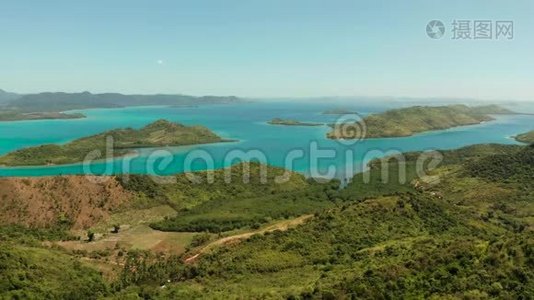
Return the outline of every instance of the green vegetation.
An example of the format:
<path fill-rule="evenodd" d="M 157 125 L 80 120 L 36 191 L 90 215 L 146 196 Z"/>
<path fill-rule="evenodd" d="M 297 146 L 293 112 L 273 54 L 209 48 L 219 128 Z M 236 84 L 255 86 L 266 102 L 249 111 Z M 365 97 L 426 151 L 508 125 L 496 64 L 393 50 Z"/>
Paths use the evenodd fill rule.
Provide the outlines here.
<path fill-rule="evenodd" d="M 68 233 L 65 224 L 59 224 L 51 228 L 31 228 L 19 225 L 4 225 L 0 226 L 0 241 L 4 242 L 7 241 L 17 242 L 19 244 L 32 245 L 37 245 L 41 241 L 50 241 L 69 240 L 76 239 Z"/>
<path fill-rule="evenodd" d="M 99 272 L 64 253 L 56 250 L 34 247 L 15 245 L 8 243 L 0 243 L 0 298 L 5 299 L 96 299 L 108 293 L 108 287 Z"/>
<path fill-rule="evenodd" d="M 534 293 L 534 235 L 532 231 L 534 210 L 532 176 L 534 148 L 490 145 L 445 152 L 444 164 L 429 175 L 439 177 L 439 181 L 429 184 L 418 184 L 416 179 L 396 192 L 386 191 L 389 196 L 381 196 L 379 191 L 374 191 L 374 198 L 359 200 L 357 182 L 350 183 L 346 193 L 356 197 L 335 209 L 323 211 L 312 220 L 296 229 L 256 236 L 238 245 L 221 248 L 202 258 L 197 265 L 185 269 L 172 280 L 178 282 L 163 291 L 155 291 L 161 298 L 176 295 L 187 295 L 191 297 L 224 298 L 229 296 L 247 298 L 475 298 L 527 298 Z M 495 177 L 488 175 L 512 162 L 511 167 Z M 380 174 L 372 167 L 371 179 Z M 506 176 L 510 172 L 524 175 L 518 176 Z M 501 162 L 503 155 L 511 158 Z M 489 163 L 497 166 L 486 169 Z M 495 154 L 484 154 L 493 149 Z M 503 174 L 507 179 L 496 179 Z"/>
<path fill-rule="evenodd" d="M 224 170 L 194 173 L 200 181 L 194 182 L 184 174 L 175 176 L 172 184 L 158 185 L 148 176 L 131 176 L 128 181 L 122 183 L 126 189 L 142 193 L 146 197 L 154 198 L 176 209 L 178 215 L 150 225 L 155 229 L 167 231 L 221 232 L 246 227 L 255 227 L 274 219 L 294 217 L 333 206 L 334 195 L 339 183 L 335 181 L 322 184 L 306 180 L 302 175 L 287 171 L 287 177 L 283 182 L 277 181 L 286 171 L 282 169 L 253 163 L 243 163 Z M 243 178 L 248 168 L 250 175 L 248 180 Z M 263 170 L 266 174 L 264 182 L 260 179 Z M 206 184 L 210 174 L 212 174 L 212 183 Z"/>
<path fill-rule="evenodd" d="M 523 134 L 517 135 L 515 138 L 516 140 L 523 143 L 527 143 L 531 144 L 534 143 L 534 130 Z"/>
<path fill-rule="evenodd" d="M 12 225 L 10 226 L 0 226 L 0 299 L 95 299 L 108 293 L 108 285 L 98 271 L 75 258 L 62 251 L 42 246 L 42 241 L 70 240 L 74 238 L 61 227 L 51 228 L 29 228 L 22 226 Z"/>
<path fill-rule="evenodd" d="M 337 190 L 338 182 L 314 183 L 293 172 L 281 185 L 275 180 L 285 170 L 267 167 L 267 181 L 260 180 L 261 165 L 254 163 L 240 164 L 226 170 L 230 180 L 224 181 L 225 170 L 172 176 L 173 183 L 158 186 L 149 176 L 132 176 L 120 184 L 148 205 L 169 205 L 177 211 L 177 215 L 153 224 L 156 229 L 197 231 L 188 238 L 188 253 L 181 256 L 164 255 L 142 251 L 118 252 L 117 257 L 103 257 L 100 262 L 115 263 L 121 270 L 106 283 L 94 270 L 74 261 L 72 254 L 23 241 L 26 234 L 33 239 L 63 239 L 62 235 L 52 232 L 35 233 L 32 228 L 17 234 L 15 229 L 0 230 L 0 298 L 11 298 L 15 295 L 38 298 L 88 298 L 107 297 L 125 299 L 229 299 L 395 299 L 399 298 L 436 299 L 529 299 L 534 293 L 534 146 L 492 145 L 475 146 L 443 152 L 441 164 L 432 170 L 427 163 L 425 176 L 417 176 L 416 163 L 420 153 L 405 153 L 405 164 L 393 157 L 372 161 L 367 172 L 354 177 L 344 189 Z M 270 221 L 304 214 L 315 214 L 298 227 L 269 231 L 249 230 Z M 231 233 L 222 232 L 236 229 L 249 234 L 246 240 L 215 244 L 214 240 Z M 243 166 L 251 169 L 250 183 L 243 183 Z M 405 180 L 401 181 L 398 171 L 406 168 Z M 390 168 L 388 177 L 381 176 L 384 167 Z M 206 184 L 211 173 L 214 183 Z M 121 227 L 119 235 L 129 230 Z"/>
<path fill-rule="evenodd" d="M 304 122 L 299 121 L 295 120 L 285 119 L 275 118 L 268 122 L 268 124 L 275 125 L 295 126 L 319 126 L 323 125 L 322 123 Z"/>
<path fill-rule="evenodd" d="M 10 121 L 31 120 L 35 120 L 58 119 L 76 119 L 85 118 L 85 115 L 78 113 L 68 113 L 54 112 L 32 113 L 24 113 L 4 111 L 4 112 L 0 111 L 0 121 Z"/>
<path fill-rule="evenodd" d="M 64 145 L 56 145 L 52 144 L 18 150 L 10 153 L 4 156 L 0 157 L 0 165 L 12 166 L 37 165 L 51 165 L 75 163 L 83 161 L 88 154 L 97 150 L 100 154 L 102 158 L 106 156 L 108 138 L 113 137 L 113 156 L 122 156 L 128 154 L 131 149 L 147 147 L 161 147 L 223 142 L 224 140 L 219 137 L 208 129 L 201 126 L 196 126 L 188 127 L 180 124 L 172 123 L 162 119 L 137 130 L 131 128 L 111 130 L 97 135 L 79 139 Z"/>
<path fill-rule="evenodd" d="M 519 114 L 503 107 L 501 107 L 497 105 L 485 105 L 483 106 L 476 106 L 471 108 L 471 112 L 478 114 Z"/>
<path fill-rule="evenodd" d="M 497 106 L 470 107 L 463 105 L 450 105 L 437 107 L 418 106 L 391 110 L 379 114 L 367 116 L 360 122 L 364 124 L 350 124 L 334 125 L 333 130 L 326 135 L 332 139 L 341 139 L 362 138 L 359 136 L 353 136 L 356 130 L 351 130 L 351 126 L 357 126 L 361 128 L 366 128 L 365 138 L 404 137 L 427 131 L 445 129 L 460 126 L 478 124 L 482 122 L 494 120 L 489 114 L 496 114 L 513 113 L 505 109 Z"/>

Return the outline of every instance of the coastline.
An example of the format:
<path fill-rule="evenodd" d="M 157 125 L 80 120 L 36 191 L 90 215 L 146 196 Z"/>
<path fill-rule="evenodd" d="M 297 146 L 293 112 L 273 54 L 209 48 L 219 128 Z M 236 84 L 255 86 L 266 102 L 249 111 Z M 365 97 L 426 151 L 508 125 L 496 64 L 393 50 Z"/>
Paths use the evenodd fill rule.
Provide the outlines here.
<path fill-rule="evenodd" d="M 241 141 L 237 139 L 225 139 L 221 141 L 193 144 L 172 145 L 160 146 L 162 147 L 154 146 L 149 146 L 117 148 L 119 151 L 120 149 L 127 150 L 132 150 L 122 155 L 116 155 L 110 158 L 103 158 L 92 160 L 92 162 L 104 162 L 109 159 L 113 161 L 123 158 L 135 155 L 140 152 L 136 150 L 151 149 L 178 148 L 195 146 L 208 145 L 213 145 L 229 143 L 235 143 Z M 33 165 L 10 166 L 8 165 L 0 165 L 0 169 L 8 170 L 11 169 L 22 169 L 45 168 L 61 167 L 76 166 L 84 163 L 81 161 L 77 162 L 62 164 Z M 0 177 L 11 177 L 9 176 L 4 176 L 0 175 Z M 82 173 L 77 175 L 83 175 Z"/>

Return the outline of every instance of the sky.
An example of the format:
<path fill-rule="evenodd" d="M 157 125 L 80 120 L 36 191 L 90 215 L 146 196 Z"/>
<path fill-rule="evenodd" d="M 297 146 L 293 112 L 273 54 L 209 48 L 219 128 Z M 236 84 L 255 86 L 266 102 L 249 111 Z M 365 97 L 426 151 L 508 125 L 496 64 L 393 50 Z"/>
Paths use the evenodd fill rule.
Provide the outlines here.
<path fill-rule="evenodd" d="M 402 1 L 292 0 L 190 0 L 93 0 L 89 1 L 67 0 L 30 1 L 26 0 L 0 0 L 0 89 L 22 93 L 49 91 L 81 92 L 174 93 L 197 95 L 234 95 L 244 97 L 311 97 L 334 96 L 446 97 L 500 100 L 534 100 L 534 0 L 501 1 L 491 0 Z M 453 39 L 453 20 L 489 20 L 495 26 L 495 21 L 513 21 L 513 39 Z M 443 37 L 435 40 L 426 35 L 426 27 L 430 20 L 441 20 L 446 28 Z"/>

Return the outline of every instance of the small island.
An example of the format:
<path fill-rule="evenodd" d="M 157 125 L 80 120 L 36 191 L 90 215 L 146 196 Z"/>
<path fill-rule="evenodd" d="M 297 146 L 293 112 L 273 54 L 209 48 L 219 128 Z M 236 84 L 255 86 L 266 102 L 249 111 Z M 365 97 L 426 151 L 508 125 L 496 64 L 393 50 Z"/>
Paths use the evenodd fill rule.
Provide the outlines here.
<path fill-rule="evenodd" d="M 138 130 L 130 128 L 112 130 L 96 135 L 78 139 L 64 145 L 51 144 L 17 150 L 0 157 L 0 165 L 9 166 L 25 166 L 56 165 L 82 162 L 88 154 L 96 150 L 105 155 L 106 151 L 108 137 L 113 137 L 113 155 L 117 157 L 126 155 L 134 149 L 139 148 L 177 146 L 225 142 L 231 141 L 225 140 L 218 136 L 207 128 L 200 126 L 186 126 L 164 120 L 159 120 Z"/>
<path fill-rule="evenodd" d="M 523 143 L 532 144 L 534 143 L 534 130 L 531 131 L 526 133 L 520 134 L 514 137 L 515 139 L 516 140 Z"/>
<path fill-rule="evenodd" d="M 323 112 L 322 114 L 327 115 L 338 115 L 353 114 L 357 114 L 357 112 L 345 109 L 331 109 L 333 110 L 328 110 Z"/>
<path fill-rule="evenodd" d="M 325 124 L 319 123 L 307 122 L 303 122 L 295 120 L 287 119 L 275 118 L 268 122 L 268 124 L 275 125 L 295 126 L 321 126 Z"/>
<path fill-rule="evenodd" d="M 377 138 L 402 137 L 411 136 L 415 134 L 435 130 L 442 130 L 460 126 L 480 124 L 480 123 L 494 120 L 491 114 L 516 114 L 504 108 L 494 105 L 471 107 L 464 105 L 449 105 L 436 107 L 424 106 L 417 106 L 390 110 L 382 113 L 368 116 L 357 124 L 350 124 L 332 125 L 332 131 L 327 134 L 327 138 L 334 139 Z M 352 125 L 360 128 L 364 128 L 365 133 L 363 137 L 360 130 L 351 130 Z M 356 133 L 359 136 L 351 136 Z"/>
<path fill-rule="evenodd" d="M 85 118 L 85 115 L 78 113 L 49 112 L 23 113 L 12 111 L 4 111 L 0 113 L 0 122 L 5 121 L 12 121 L 35 120 L 45 120 L 66 119 L 78 119 Z"/>

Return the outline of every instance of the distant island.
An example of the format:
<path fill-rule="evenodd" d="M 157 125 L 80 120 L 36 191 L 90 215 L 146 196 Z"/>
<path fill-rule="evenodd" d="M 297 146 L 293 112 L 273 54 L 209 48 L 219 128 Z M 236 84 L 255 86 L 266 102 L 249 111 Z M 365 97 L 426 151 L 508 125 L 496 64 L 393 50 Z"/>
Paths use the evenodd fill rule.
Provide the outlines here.
<path fill-rule="evenodd" d="M 93 94 L 89 92 L 75 93 L 51 92 L 47 92 L 35 94 L 22 94 L 10 93 L 0 89 L 0 121 L 42 120 L 49 119 L 73 119 L 84 118 L 84 115 L 77 113 L 66 113 L 65 111 L 82 109 L 103 108 L 118 108 L 134 106 L 142 106 L 165 105 L 173 107 L 196 107 L 200 105 L 225 104 L 240 103 L 245 101 L 233 96 L 205 96 L 199 97 L 184 95 L 167 95 L 163 94 L 149 95 L 127 95 L 116 93 Z"/>
<path fill-rule="evenodd" d="M 275 125 L 295 126 L 321 126 L 324 124 L 320 123 L 308 122 L 303 122 L 295 120 L 287 119 L 275 118 L 268 122 L 268 124 Z"/>
<path fill-rule="evenodd" d="M 331 109 L 333 110 L 328 110 L 323 112 L 322 114 L 327 115 L 339 115 L 352 114 L 356 114 L 357 112 L 345 109 Z"/>
<path fill-rule="evenodd" d="M 532 130 L 532 131 L 515 136 L 515 139 L 520 142 L 530 144 L 534 143 L 534 130 Z"/>
<path fill-rule="evenodd" d="M 326 135 L 331 139 L 348 139 L 361 138 L 358 136 L 351 136 L 355 132 L 349 128 L 355 125 L 361 128 L 366 128 L 365 138 L 407 137 L 418 133 L 435 130 L 439 130 L 468 125 L 472 125 L 494 120 L 491 114 L 516 114 L 507 109 L 494 105 L 471 107 L 464 105 L 450 105 L 437 107 L 423 106 L 418 106 L 389 110 L 385 112 L 368 116 L 362 120 L 363 124 L 349 124 L 333 125 L 333 130 Z"/>
<path fill-rule="evenodd" d="M 0 122 L 5 121 L 11 121 L 34 120 L 38 120 L 61 119 L 79 119 L 87 117 L 80 113 L 73 113 L 51 112 L 40 112 L 30 113 L 8 112 L 0 112 Z"/>
<path fill-rule="evenodd" d="M 138 130 L 130 128 L 112 130 L 96 135 L 79 139 L 64 145 L 59 145 L 51 144 L 27 148 L 12 152 L 0 157 L 0 165 L 11 166 L 24 166 L 55 165 L 82 162 L 89 153 L 95 150 L 99 150 L 104 156 L 106 151 L 106 140 L 109 136 L 113 137 L 114 156 L 123 156 L 129 153 L 134 149 L 139 148 L 156 147 L 177 146 L 212 143 L 230 141 L 223 139 L 205 127 L 199 126 L 186 126 L 164 120 L 159 120 Z"/>
<path fill-rule="evenodd" d="M 184 95 L 167 95 L 163 94 L 149 95 L 127 95 L 116 93 L 93 94 L 89 92 L 76 93 L 48 92 L 35 94 L 19 95 L 9 94 L 4 92 L 0 95 L 4 100 L 0 104 L 0 109 L 21 112 L 63 112 L 68 110 L 98 108 L 116 108 L 132 106 L 161 105 L 177 106 L 208 104 L 225 104 L 242 102 L 239 98 L 232 96 L 205 96 L 199 97 Z"/>

